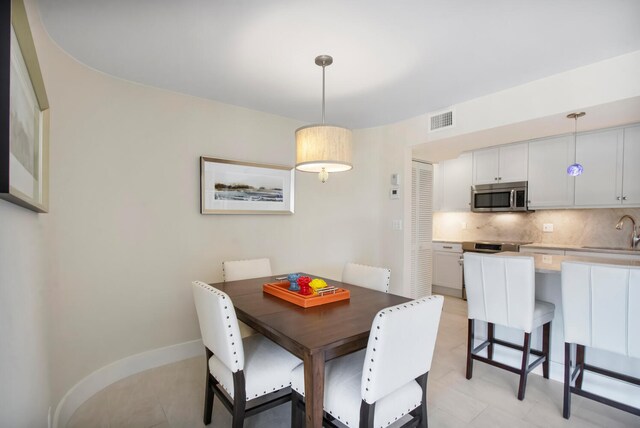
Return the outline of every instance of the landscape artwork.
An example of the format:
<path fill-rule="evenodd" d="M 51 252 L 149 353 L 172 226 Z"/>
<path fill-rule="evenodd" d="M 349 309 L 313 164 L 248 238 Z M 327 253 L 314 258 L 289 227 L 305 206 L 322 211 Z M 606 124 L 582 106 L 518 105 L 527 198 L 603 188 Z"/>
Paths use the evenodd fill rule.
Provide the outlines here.
<path fill-rule="evenodd" d="M 273 165 L 266 165 L 202 157 L 201 162 L 201 214 L 268 214 L 293 213 L 293 168 Z"/>
<path fill-rule="evenodd" d="M 0 133 L 6 137 L 0 140 L 0 198 L 39 213 L 48 213 L 49 195 L 49 128 L 50 118 L 48 100 L 24 5 L 21 0 L 12 0 L 10 9 L 11 19 L 2 20 L 0 28 L 7 37 L 0 40 L 0 66 L 7 77 L 0 82 L 2 101 L 7 108 L 5 112 L 6 116 L 0 124 Z"/>

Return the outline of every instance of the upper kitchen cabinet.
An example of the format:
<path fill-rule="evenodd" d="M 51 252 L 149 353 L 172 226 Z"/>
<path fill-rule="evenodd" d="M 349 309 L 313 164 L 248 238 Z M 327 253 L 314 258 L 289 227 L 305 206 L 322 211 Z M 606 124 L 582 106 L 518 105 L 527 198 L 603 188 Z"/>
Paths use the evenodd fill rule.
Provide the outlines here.
<path fill-rule="evenodd" d="M 621 205 L 640 205 L 640 176 L 636 168 L 640 161 L 640 143 L 638 127 L 624 128 L 591 133 L 577 136 L 576 151 L 576 162 L 582 164 L 584 172 L 575 179 L 575 207 L 609 207 Z"/>
<path fill-rule="evenodd" d="M 473 185 L 488 184 L 502 182 L 508 182 L 527 181 L 528 153 L 528 143 L 520 143 L 473 151 Z"/>
<path fill-rule="evenodd" d="M 623 170 L 623 176 L 622 180 L 623 186 L 622 205 L 640 205 L 640 126 L 635 126 L 624 129 Z"/>
<path fill-rule="evenodd" d="M 575 145 L 573 136 L 564 136 L 529 142 L 528 157 L 528 205 L 530 209 L 561 208 L 573 206 L 574 202 L 574 177 L 568 175 L 566 171 L 567 167 L 574 163 L 575 153 Z"/>
<path fill-rule="evenodd" d="M 470 200 L 472 161 L 472 153 L 464 153 L 457 158 L 440 162 L 435 169 L 434 180 L 434 211 L 470 211 Z"/>

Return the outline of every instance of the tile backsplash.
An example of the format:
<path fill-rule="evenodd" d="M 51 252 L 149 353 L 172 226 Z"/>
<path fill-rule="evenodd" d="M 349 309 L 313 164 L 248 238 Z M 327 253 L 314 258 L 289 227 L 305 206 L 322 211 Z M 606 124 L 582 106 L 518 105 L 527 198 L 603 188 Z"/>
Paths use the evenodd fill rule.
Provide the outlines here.
<path fill-rule="evenodd" d="M 604 246 L 630 246 L 631 222 L 627 219 L 622 230 L 616 230 L 615 226 L 622 215 L 628 214 L 640 223 L 640 208 L 610 209 L 541 210 L 529 213 L 496 213 L 440 212 L 434 213 L 434 240 L 474 241 L 478 240 L 501 241 L 529 241 L 537 243 Z M 553 232 L 543 232 L 543 225 L 548 223 L 553 224 Z M 466 223 L 466 229 L 462 228 Z"/>

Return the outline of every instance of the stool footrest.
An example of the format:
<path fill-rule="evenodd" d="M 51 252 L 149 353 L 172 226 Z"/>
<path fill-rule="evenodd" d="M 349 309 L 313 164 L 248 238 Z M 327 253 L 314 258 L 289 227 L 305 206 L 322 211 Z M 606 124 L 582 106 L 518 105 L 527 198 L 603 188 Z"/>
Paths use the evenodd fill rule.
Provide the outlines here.
<path fill-rule="evenodd" d="M 576 366 L 572 368 L 572 364 L 570 356 L 571 352 L 571 344 L 565 341 L 565 376 L 563 412 L 564 419 L 569 419 L 570 415 L 571 393 L 582 396 L 624 411 L 640 416 L 640 408 L 634 407 L 629 405 L 582 389 L 582 379 L 586 371 L 588 371 L 635 385 L 640 386 L 640 379 L 632 376 L 584 363 L 584 345 L 577 345 Z"/>

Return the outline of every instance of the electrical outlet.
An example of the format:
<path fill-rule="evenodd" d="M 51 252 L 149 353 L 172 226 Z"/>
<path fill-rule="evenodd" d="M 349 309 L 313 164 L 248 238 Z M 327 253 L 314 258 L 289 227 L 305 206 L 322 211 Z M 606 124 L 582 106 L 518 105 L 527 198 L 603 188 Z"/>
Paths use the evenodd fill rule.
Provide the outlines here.
<path fill-rule="evenodd" d="M 395 230 L 402 230 L 402 220 L 393 220 L 392 223 L 392 229 Z"/>
<path fill-rule="evenodd" d="M 553 224 L 548 223 L 544 223 L 546 224 L 543 224 L 543 232 L 548 232 L 546 233 L 553 232 L 554 229 Z"/>

